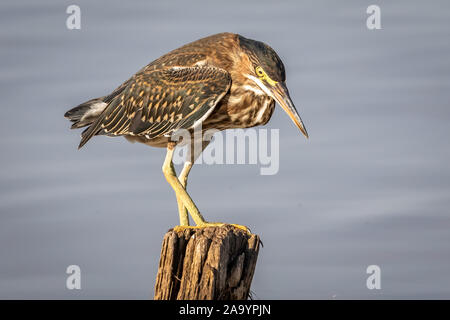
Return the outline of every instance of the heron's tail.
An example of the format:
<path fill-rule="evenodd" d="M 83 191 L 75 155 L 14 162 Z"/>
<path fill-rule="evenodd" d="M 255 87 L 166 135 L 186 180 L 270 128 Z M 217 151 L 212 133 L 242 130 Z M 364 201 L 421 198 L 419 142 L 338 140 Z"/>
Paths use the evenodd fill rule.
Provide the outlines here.
<path fill-rule="evenodd" d="M 80 128 L 91 125 L 97 120 L 107 106 L 107 103 L 103 101 L 104 97 L 99 97 L 101 98 L 96 98 L 83 103 L 71 109 L 64 114 L 64 117 L 68 119 L 73 123 L 70 129 L 75 129 Z M 85 130 L 82 134 L 82 140 L 79 147 L 80 148 L 86 143 L 93 134 L 90 133 L 95 130 L 91 126 Z M 89 138 L 86 137 L 89 136 Z"/>
<path fill-rule="evenodd" d="M 64 114 L 64 117 L 68 119 L 73 122 L 71 129 L 75 129 L 84 127 L 89 125 L 93 123 L 103 111 L 108 104 L 103 101 L 103 97 L 99 98 L 96 98 L 83 103 L 71 109 Z"/>

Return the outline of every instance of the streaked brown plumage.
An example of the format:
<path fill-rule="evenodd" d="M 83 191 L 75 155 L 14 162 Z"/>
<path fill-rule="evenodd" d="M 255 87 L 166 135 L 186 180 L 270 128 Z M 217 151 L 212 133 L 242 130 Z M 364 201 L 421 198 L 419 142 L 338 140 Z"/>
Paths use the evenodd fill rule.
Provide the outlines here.
<path fill-rule="evenodd" d="M 68 111 L 65 116 L 73 122 L 72 128 L 88 127 L 82 134 L 80 148 L 95 135 L 123 136 L 132 141 L 137 141 L 153 146 L 168 147 L 168 157 L 176 143 L 171 141 L 171 135 L 181 129 L 191 130 L 201 124 L 202 130 L 215 129 L 246 128 L 264 124 L 268 122 L 274 110 L 275 100 L 279 102 L 303 133 L 307 136 L 306 130 L 291 101 L 285 83 L 285 72 L 283 64 L 275 51 L 263 43 L 245 38 L 239 35 L 230 33 L 221 33 L 195 41 L 172 51 L 149 64 L 139 71 L 110 94 L 84 103 Z M 181 224 L 186 226 L 186 206 L 198 225 L 206 224 L 185 190 L 187 175 L 198 154 L 191 154 L 180 177 L 176 182 L 170 176 L 174 174 L 173 168 L 165 171 L 166 176 L 176 192 L 179 203 Z M 167 162 L 167 166 L 171 167 L 171 156 Z"/>

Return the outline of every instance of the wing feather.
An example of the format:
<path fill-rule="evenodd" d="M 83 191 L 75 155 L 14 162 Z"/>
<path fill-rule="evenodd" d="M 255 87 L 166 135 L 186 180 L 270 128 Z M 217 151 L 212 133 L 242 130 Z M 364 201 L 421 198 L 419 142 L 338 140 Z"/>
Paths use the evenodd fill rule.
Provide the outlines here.
<path fill-rule="evenodd" d="M 145 136 L 151 138 L 169 134 L 179 129 L 189 129 L 198 121 L 204 120 L 228 91 L 231 85 L 231 78 L 228 72 L 219 68 L 208 66 L 202 67 L 174 67 L 158 70 L 143 70 L 119 87 L 120 92 L 111 94 L 111 99 L 102 114 L 88 129 L 83 132 L 79 148 L 84 145 L 91 137 L 97 134 Z"/>

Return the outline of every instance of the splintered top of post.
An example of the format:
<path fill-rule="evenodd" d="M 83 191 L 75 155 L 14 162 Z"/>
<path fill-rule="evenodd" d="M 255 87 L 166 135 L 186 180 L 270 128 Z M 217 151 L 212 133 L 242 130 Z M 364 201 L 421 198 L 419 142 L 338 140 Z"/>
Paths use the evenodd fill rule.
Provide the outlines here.
<path fill-rule="evenodd" d="M 155 288 L 155 300 L 176 300 L 189 299 L 212 300 L 244 300 L 248 298 L 252 279 L 256 265 L 260 241 L 259 236 L 248 232 L 231 225 L 218 226 L 218 227 L 171 229 L 166 233 L 163 242 L 159 267 Z"/>

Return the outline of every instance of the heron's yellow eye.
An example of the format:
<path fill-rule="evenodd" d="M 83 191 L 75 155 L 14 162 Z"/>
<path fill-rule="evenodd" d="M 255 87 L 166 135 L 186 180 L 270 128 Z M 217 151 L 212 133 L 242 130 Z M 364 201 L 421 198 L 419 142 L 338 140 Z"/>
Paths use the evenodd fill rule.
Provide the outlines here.
<path fill-rule="evenodd" d="M 261 67 L 259 65 L 255 70 L 257 75 L 261 78 L 264 78 L 265 74 L 265 73 Z"/>
<path fill-rule="evenodd" d="M 264 80 L 271 85 L 274 86 L 277 82 L 271 79 L 262 68 L 262 67 L 259 66 L 255 68 L 255 71 L 258 77 L 262 80 Z"/>

